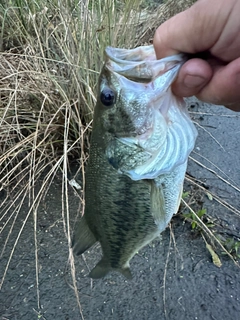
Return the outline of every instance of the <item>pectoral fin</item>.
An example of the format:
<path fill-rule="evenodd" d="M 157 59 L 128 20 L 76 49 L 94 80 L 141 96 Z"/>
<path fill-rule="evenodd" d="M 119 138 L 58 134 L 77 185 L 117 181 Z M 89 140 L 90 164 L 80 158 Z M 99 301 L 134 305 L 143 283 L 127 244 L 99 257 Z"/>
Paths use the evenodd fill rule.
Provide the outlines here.
<path fill-rule="evenodd" d="M 153 217 L 155 222 L 157 225 L 160 232 L 161 232 L 166 228 L 169 221 L 167 221 L 165 209 L 165 201 L 163 189 L 161 186 L 157 186 L 155 182 L 155 180 L 149 180 L 151 187 L 150 197 L 151 205 L 151 213 Z"/>
<path fill-rule="evenodd" d="M 151 182 L 151 206 L 152 214 L 157 224 L 161 230 L 165 229 L 170 221 L 173 215 L 177 213 L 180 204 L 183 186 L 184 178 L 186 170 L 187 162 L 185 162 L 177 167 L 170 173 L 158 177 Z"/>
<path fill-rule="evenodd" d="M 97 240 L 89 228 L 85 217 L 83 216 L 79 222 L 78 223 L 76 227 L 72 241 L 72 247 L 75 254 L 80 255 L 83 253 L 94 244 Z"/>

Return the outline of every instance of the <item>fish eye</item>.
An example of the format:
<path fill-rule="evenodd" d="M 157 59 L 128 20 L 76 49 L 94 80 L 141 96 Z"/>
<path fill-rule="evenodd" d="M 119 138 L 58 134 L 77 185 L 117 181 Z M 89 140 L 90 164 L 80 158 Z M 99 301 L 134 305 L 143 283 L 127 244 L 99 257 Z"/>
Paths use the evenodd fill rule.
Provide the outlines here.
<path fill-rule="evenodd" d="M 100 99 L 103 105 L 108 107 L 112 106 L 115 102 L 115 93 L 109 88 L 104 88 L 101 93 L 100 95 Z"/>

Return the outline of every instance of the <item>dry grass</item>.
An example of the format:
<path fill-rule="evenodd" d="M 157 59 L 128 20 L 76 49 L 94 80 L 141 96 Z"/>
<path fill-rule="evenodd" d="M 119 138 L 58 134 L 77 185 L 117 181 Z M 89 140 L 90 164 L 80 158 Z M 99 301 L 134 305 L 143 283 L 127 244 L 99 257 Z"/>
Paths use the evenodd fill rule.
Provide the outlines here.
<path fill-rule="evenodd" d="M 88 139 L 91 128 L 93 108 L 96 101 L 96 87 L 104 49 L 108 45 L 131 48 L 143 44 L 150 43 L 157 26 L 171 16 L 191 5 L 194 1 L 177 1 L 173 0 L 166 2 L 153 13 L 149 12 L 141 0 L 112 1 L 108 0 L 96 1 L 49 1 L 11 0 L 0 3 L 0 195 L 3 199 L 0 204 L 0 235 L 7 228 L 7 236 L 1 249 L 2 257 L 24 202 L 28 201 L 29 209 L 15 240 L 3 275 L 1 275 L 0 290 L 3 283 L 16 246 L 29 216 L 34 215 L 37 289 L 38 282 L 37 227 L 38 207 L 56 174 L 62 171 L 62 194 L 64 230 L 70 245 L 71 231 L 69 220 L 68 192 L 69 184 L 67 172 L 72 159 L 78 159 L 84 187 L 84 167 L 87 159 Z M 74 266 L 74 260 L 70 249 L 69 258 L 76 295 L 77 293 Z M 34 188 L 41 177 L 41 188 Z M 79 196 L 84 205 L 84 193 Z M 78 298 L 79 308 L 81 314 L 81 306 Z"/>

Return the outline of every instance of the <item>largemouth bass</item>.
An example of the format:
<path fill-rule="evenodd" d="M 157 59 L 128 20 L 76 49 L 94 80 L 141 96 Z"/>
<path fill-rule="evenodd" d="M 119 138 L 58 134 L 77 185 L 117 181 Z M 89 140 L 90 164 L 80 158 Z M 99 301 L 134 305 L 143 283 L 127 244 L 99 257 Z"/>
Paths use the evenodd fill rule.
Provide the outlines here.
<path fill-rule="evenodd" d="M 129 265 L 131 258 L 143 247 L 159 235 L 168 225 L 172 217 L 178 210 L 181 198 L 183 183 L 189 154 L 194 146 L 197 132 L 188 115 L 184 104 L 171 93 L 171 86 L 184 60 L 184 55 L 177 55 L 157 60 L 152 46 L 144 46 L 132 50 L 120 49 L 109 47 L 105 50 L 105 62 L 99 78 L 97 103 L 94 112 L 93 126 L 91 139 L 89 160 L 86 172 L 85 205 L 85 213 L 76 226 L 72 244 L 75 254 L 82 254 L 96 242 L 100 242 L 103 255 L 101 260 L 90 273 L 91 278 L 100 278 L 106 275 L 110 270 L 121 272 L 127 279 L 132 277 Z"/>

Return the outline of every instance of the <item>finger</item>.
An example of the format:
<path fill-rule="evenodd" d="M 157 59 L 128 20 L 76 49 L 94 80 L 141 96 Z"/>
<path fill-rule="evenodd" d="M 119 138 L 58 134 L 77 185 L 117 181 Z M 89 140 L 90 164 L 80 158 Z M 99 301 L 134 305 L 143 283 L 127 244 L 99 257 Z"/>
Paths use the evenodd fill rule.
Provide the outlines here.
<path fill-rule="evenodd" d="M 227 1 L 223 0 L 214 1 L 202 0 L 197 2 L 187 10 L 176 15 L 158 27 L 155 33 L 153 42 L 156 53 L 158 59 L 181 52 L 191 53 L 202 52 L 213 47 L 215 43 L 219 38 L 229 16 L 235 0 L 231 0 Z"/>
<path fill-rule="evenodd" d="M 232 104 L 226 105 L 225 106 L 225 107 L 231 110 L 236 112 L 240 112 L 240 103 L 238 102 L 237 104 L 237 102 Z"/>
<path fill-rule="evenodd" d="M 240 58 L 235 60 L 224 66 L 217 66 L 213 67 L 213 75 L 211 79 L 206 86 L 205 86 L 195 95 L 201 100 L 215 104 L 224 105 L 231 109 L 240 111 Z"/>
<path fill-rule="evenodd" d="M 181 68 L 178 76 L 176 80 L 172 86 L 172 90 L 175 95 L 183 97 L 187 97 L 197 95 L 210 80 L 212 76 L 213 72 L 211 67 L 208 62 L 201 59 L 195 58 L 196 59 L 191 59 L 186 62 Z"/>

